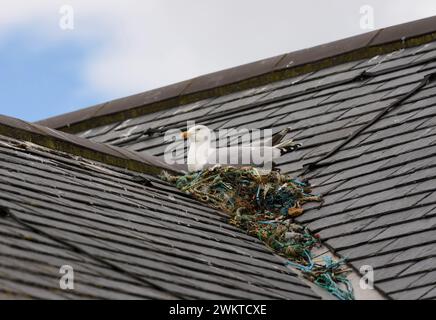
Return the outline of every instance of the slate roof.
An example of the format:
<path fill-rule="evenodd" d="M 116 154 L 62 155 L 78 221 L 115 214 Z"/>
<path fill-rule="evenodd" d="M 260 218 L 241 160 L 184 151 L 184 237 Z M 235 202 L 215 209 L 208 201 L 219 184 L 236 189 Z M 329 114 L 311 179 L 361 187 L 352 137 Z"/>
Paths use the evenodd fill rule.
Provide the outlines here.
<path fill-rule="evenodd" d="M 376 288 L 390 299 L 436 299 L 436 220 L 435 163 L 436 139 L 435 131 L 436 97 L 436 16 L 250 64 L 42 121 L 40 125 L 75 133 L 83 139 L 38 126 L 6 120 L 6 127 L 0 123 L 0 134 L 19 139 L 0 138 L 0 205 L 6 209 L 0 219 L 1 244 L 0 281 L 4 284 L 3 297 L 10 295 L 38 297 L 171 298 L 182 296 L 196 298 L 237 297 L 250 298 L 317 298 L 317 294 L 304 284 L 258 241 L 227 225 L 225 216 L 193 201 L 150 175 L 157 172 L 139 173 L 145 168 L 158 168 L 166 146 L 163 140 L 164 131 L 173 128 L 184 129 L 189 119 L 213 128 L 271 128 L 276 132 L 290 125 L 294 130 L 288 135 L 305 144 L 298 152 L 286 155 L 277 162 L 282 171 L 295 176 L 303 175 L 311 180 L 316 192 L 324 195 L 324 204 L 308 204 L 299 220 L 320 235 L 325 244 L 339 255 L 348 257 L 351 265 L 358 271 L 363 264 L 375 267 Z M 80 289 L 73 292 L 58 291 L 58 265 L 73 262 L 80 272 Z M 32 141 L 50 149 L 43 149 L 21 141 Z M 25 258 L 31 267 L 16 262 Z"/>
<path fill-rule="evenodd" d="M 32 298 L 41 299 L 161 299 L 318 299 L 319 296 L 286 267 L 283 259 L 275 255 L 260 242 L 228 224 L 226 214 L 205 207 L 153 176 L 111 166 L 39 146 L 29 142 L 0 136 L 0 299 Z M 65 265 L 73 266 L 75 274 L 75 289 L 67 291 L 59 289 L 60 268 Z"/>
<path fill-rule="evenodd" d="M 298 220 L 308 225 L 312 231 L 319 233 L 326 245 L 339 255 L 348 257 L 351 265 L 358 271 L 364 264 L 375 268 L 376 288 L 392 299 L 436 299 L 436 191 L 435 183 L 436 147 L 436 83 L 433 76 L 436 72 L 436 42 L 430 42 L 363 59 L 358 59 L 269 84 L 153 112 L 77 133 L 87 139 L 124 148 L 128 150 L 161 157 L 166 147 L 162 133 L 171 128 L 185 129 L 187 119 L 214 128 L 271 128 L 276 132 L 290 125 L 293 129 L 289 136 L 303 143 L 304 147 L 296 153 L 285 155 L 278 163 L 282 171 L 296 176 L 304 174 L 316 186 L 315 191 L 324 195 L 325 201 L 322 206 L 315 204 L 308 205 L 304 215 Z M 303 166 L 321 160 L 317 167 L 305 172 Z"/>

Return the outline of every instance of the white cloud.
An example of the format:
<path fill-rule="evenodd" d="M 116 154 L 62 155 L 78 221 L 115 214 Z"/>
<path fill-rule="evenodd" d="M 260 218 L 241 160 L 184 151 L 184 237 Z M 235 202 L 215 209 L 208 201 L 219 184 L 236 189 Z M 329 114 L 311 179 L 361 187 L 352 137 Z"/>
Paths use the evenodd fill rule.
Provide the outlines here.
<path fill-rule="evenodd" d="M 359 6 L 367 4 L 373 5 L 375 9 L 375 25 L 379 28 L 436 14 L 436 3 L 432 0 L 417 0 L 412 3 L 406 0 L 365 1 L 355 0 L 307 0 L 303 1 L 279 0 L 272 1 L 248 0 L 94 0 L 41 0 L 37 1 L 21 0 L 0 0 L 0 37 L 13 34 L 18 28 L 28 30 L 47 46 L 63 45 L 65 41 L 80 41 L 92 47 L 80 71 L 87 85 L 86 89 L 115 97 L 155 88 L 202 74 L 353 35 L 364 31 L 359 29 Z M 66 4 L 72 5 L 75 10 L 75 31 L 61 31 L 58 26 L 60 7 Z"/>

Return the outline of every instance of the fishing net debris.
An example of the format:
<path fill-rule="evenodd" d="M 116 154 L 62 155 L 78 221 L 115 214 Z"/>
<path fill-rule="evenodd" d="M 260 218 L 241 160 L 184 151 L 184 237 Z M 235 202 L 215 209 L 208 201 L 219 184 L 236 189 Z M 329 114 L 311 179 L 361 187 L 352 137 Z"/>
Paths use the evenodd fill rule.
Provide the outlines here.
<path fill-rule="evenodd" d="M 300 270 L 305 278 L 328 291 L 339 299 L 348 300 L 354 299 L 352 286 L 347 278 L 349 271 L 344 260 L 335 261 L 330 257 L 314 258 L 312 250 L 320 245 L 320 241 L 317 235 L 312 235 L 305 226 L 295 223 L 294 218 L 303 214 L 303 204 L 308 202 L 321 201 L 321 197 L 313 194 L 308 181 L 295 179 L 275 171 L 263 172 L 256 168 L 250 167 L 215 166 L 201 171 L 181 176 L 174 176 L 164 173 L 162 179 L 173 184 L 182 191 L 214 208 L 228 213 L 230 217 L 230 223 L 244 230 L 249 234 L 258 238 L 278 254 L 287 258 L 288 264 Z"/>

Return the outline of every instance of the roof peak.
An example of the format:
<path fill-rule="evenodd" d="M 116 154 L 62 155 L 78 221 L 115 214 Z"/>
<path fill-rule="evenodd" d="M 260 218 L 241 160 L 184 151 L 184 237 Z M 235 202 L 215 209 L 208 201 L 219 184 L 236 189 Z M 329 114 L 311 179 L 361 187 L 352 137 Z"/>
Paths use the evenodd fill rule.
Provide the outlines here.
<path fill-rule="evenodd" d="M 84 138 L 62 132 L 36 124 L 32 124 L 15 118 L 0 115 L 0 135 L 15 139 L 21 141 L 30 142 L 49 149 L 63 152 L 90 160 L 137 172 L 155 175 L 160 174 L 162 170 L 166 170 L 170 172 L 179 173 L 182 171 L 173 166 L 169 167 L 166 163 L 154 156 L 135 153 L 125 149 L 103 144 L 96 143 Z"/>
<path fill-rule="evenodd" d="M 165 109 L 194 102 L 208 98 L 216 97 L 252 88 L 341 64 L 392 52 L 401 49 L 416 46 L 436 40 L 436 16 L 427 18 L 394 26 L 347 38 L 322 45 L 289 53 L 197 77 L 189 80 L 119 99 L 40 121 L 37 123 L 48 127 L 74 133 L 105 125 Z"/>

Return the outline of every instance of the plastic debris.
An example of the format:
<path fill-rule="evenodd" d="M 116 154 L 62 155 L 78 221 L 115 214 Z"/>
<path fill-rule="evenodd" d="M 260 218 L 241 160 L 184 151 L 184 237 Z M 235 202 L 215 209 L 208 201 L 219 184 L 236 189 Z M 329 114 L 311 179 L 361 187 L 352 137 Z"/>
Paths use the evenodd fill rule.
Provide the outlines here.
<path fill-rule="evenodd" d="M 161 179 L 175 184 L 177 188 L 191 195 L 198 200 L 206 203 L 212 207 L 227 212 L 230 217 L 230 223 L 244 230 L 249 234 L 258 238 L 277 253 L 288 259 L 288 264 L 300 270 L 305 278 L 328 291 L 339 299 L 349 300 L 353 298 L 353 289 L 346 276 L 348 271 L 344 260 L 334 262 L 329 256 L 325 257 L 316 262 L 311 253 L 314 248 L 320 246 L 320 241 L 318 237 L 311 234 L 307 227 L 295 223 L 294 218 L 303 214 L 302 204 L 309 202 L 321 201 L 321 197 L 313 194 L 309 182 L 294 179 L 275 171 L 263 172 L 256 168 L 249 167 L 216 166 L 198 172 L 181 176 L 174 176 L 164 173 Z"/>

